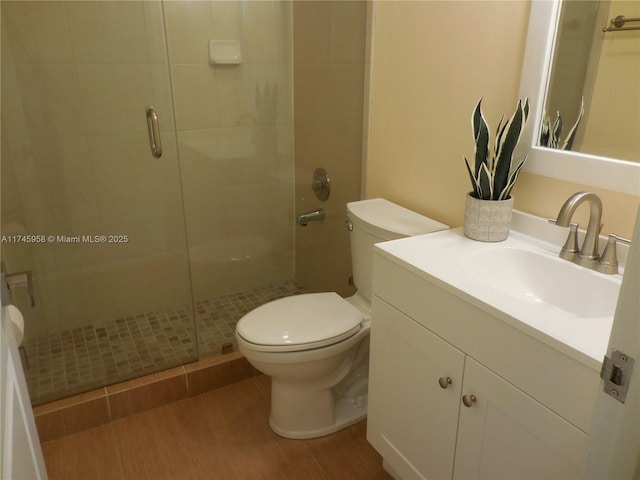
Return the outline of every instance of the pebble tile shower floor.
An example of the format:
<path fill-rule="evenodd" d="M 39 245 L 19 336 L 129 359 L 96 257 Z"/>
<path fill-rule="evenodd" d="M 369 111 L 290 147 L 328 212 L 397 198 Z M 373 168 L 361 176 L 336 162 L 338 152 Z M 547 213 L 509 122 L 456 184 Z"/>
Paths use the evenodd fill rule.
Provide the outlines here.
<path fill-rule="evenodd" d="M 185 306 L 116 319 L 100 325 L 91 325 L 67 331 L 59 332 L 50 336 L 25 342 L 28 366 L 25 371 L 32 404 L 37 405 L 86 390 L 196 360 L 196 349 L 194 344 L 190 308 Z M 220 355 L 223 345 L 231 343 L 236 348 L 234 334 L 236 324 L 241 317 L 256 307 L 273 300 L 304 292 L 294 282 L 289 281 L 272 285 L 220 296 L 211 299 L 195 302 L 199 357 Z"/>

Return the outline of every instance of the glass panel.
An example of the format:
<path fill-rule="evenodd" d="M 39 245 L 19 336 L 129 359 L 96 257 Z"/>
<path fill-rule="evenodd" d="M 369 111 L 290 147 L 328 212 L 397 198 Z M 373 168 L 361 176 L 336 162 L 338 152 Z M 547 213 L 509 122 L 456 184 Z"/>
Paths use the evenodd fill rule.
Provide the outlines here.
<path fill-rule="evenodd" d="M 27 377 L 32 401 L 36 404 L 197 359 L 187 247 L 161 5 L 156 1 L 52 2 L 2 1 L 2 256 L 7 273 L 32 271 L 35 306 L 29 307 L 26 288 L 12 291 L 13 300 L 26 316 Z M 151 155 L 145 109 L 150 104 L 158 111 L 163 153 L 159 159 Z"/>
<path fill-rule="evenodd" d="M 168 1 L 164 4 L 180 157 L 194 292 L 201 352 L 208 355 L 219 355 L 223 345 L 235 342 L 234 333 L 236 323 L 243 314 L 265 302 L 300 291 L 294 281 L 294 219 L 293 211 L 294 187 L 292 89 L 292 37 L 291 2 L 271 1 Z M 233 54 L 210 60 L 210 40 L 214 40 L 213 47 L 228 47 Z"/>

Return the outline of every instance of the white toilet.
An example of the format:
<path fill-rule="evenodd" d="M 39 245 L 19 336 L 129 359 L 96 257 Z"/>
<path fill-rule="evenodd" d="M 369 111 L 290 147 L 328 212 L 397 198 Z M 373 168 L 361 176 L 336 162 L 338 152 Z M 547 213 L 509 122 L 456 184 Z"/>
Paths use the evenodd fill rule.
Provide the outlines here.
<path fill-rule="evenodd" d="M 297 295 L 276 300 L 261 306 L 244 316 L 237 324 L 236 335 L 239 349 L 256 369 L 272 377 L 270 426 L 274 432 L 284 437 L 298 439 L 314 438 L 332 433 L 364 419 L 367 409 L 368 365 L 373 247 L 374 243 L 443 230 L 447 226 L 383 199 L 371 199 L 347 204 L 354 282 L 358 290 L 356 294 L 345 299 L 333 292 Z"/>

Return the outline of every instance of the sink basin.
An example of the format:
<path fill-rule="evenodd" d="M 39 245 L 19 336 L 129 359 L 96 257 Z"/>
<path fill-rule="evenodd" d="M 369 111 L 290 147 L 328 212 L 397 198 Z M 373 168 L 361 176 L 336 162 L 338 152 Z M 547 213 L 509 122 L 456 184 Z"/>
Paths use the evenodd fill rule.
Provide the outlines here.
<path fill-rule="evenodd" d="M 377 244 L 376 251 L 401 264 L 452 294 L 532 336 L 537 338 L 585 363 L 598 368 L 606 352 L 623 275 L 605 275 L 561 259 L 558 255 L 566 233 L 536 216 L 535 235 L 512 230 L 505 241 L 493 243 L 473 241 L 465 237 L 461 228 Z M 560 238 L 547 238 L 551 234 L 559 234 Z M 540 230 L 545 236 L 537 236 Z"/>
<path fill-rule="evenodd" d="M 498 247 L 491 250 L 464 256 L 459 261 L 468 273 L 480 281 L 526 303 L 537 304 L 562 311 L 567 314 L 583 318 L 595 318 L 611 316 L 615 310 L 620 284 L 613 279 L 578 266 L 557 257 L 552 257 L 533 250 L 525 250 L 520 248 Z"/>

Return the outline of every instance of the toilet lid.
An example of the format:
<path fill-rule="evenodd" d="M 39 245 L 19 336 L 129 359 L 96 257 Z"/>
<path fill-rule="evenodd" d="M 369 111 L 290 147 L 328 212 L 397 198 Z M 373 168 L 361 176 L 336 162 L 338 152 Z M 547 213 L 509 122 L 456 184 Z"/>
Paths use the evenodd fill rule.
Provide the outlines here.
<path fill-rule="evenodd" d="M 256 308 L 243 317 L 237 324 L 237 333 L 247 341 L 259 346 L 278 347 L 285 347 L 284 350 L 291 350 L 293 346 L 297 350 L 304 350 L 333 344 L 349 337 L 357 332 L 364 317 L 360 311 L 334 292 L 327 292 L 292 296 L 273 301 Z"/>

